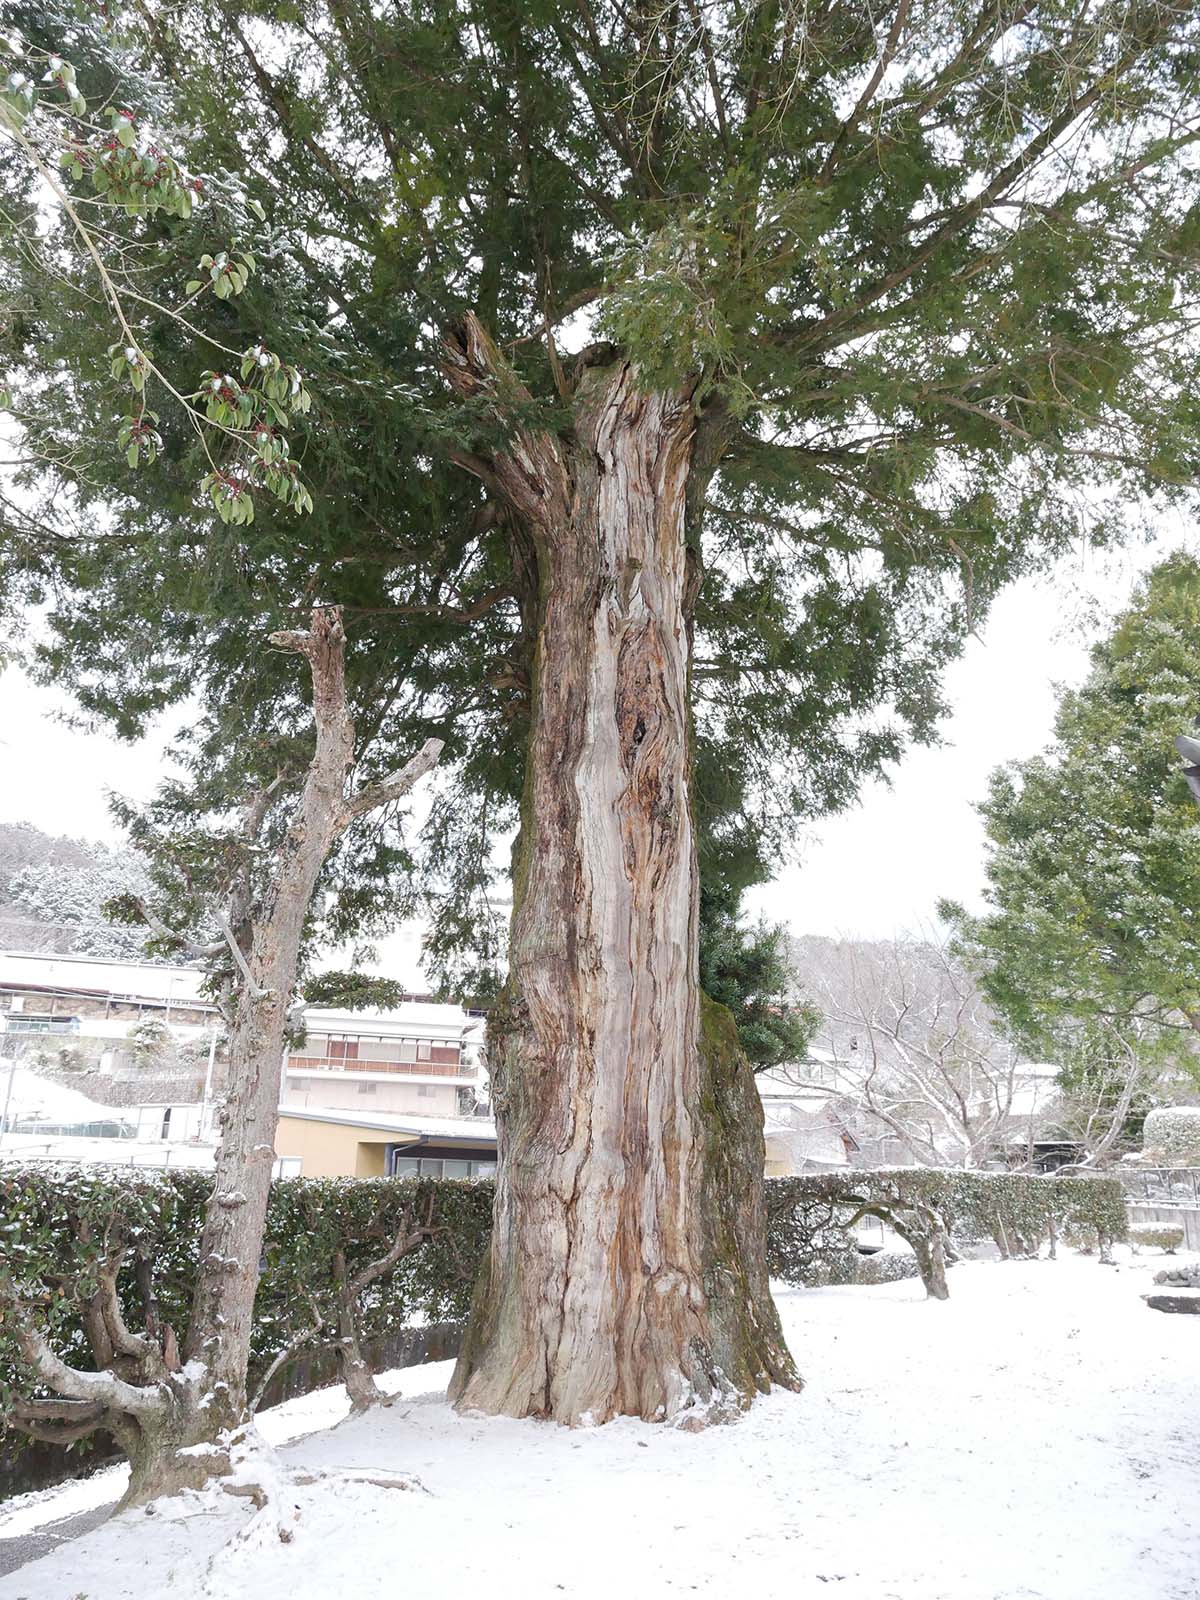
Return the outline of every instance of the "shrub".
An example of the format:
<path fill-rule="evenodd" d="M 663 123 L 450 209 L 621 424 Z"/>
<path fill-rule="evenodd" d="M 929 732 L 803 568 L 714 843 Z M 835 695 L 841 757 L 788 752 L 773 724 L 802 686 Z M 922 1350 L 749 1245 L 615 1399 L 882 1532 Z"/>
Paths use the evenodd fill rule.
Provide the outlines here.
<path fill-rule="evenodd" d="M 919 1277 L 920 1267 L 915 1255 L 909 1251 L 883 1250 L 870 1255 L 859 1256 L 856 1282 L 862 1285 L 877 1285 Z"/>
<path fill-rule="evenodd" d="M 465 1318 L 490 1229 L 493 1185 L 483 1181 L 291 1178 L 273 1184 L 266 1223 L 252 1343 L 250 1391 L 303 1354 L 324 1347 L 345 1354 L 348 1331 L 355 1346 L 410 1325 Z M 211 1174 L 190 1170 L 160 1171 L 0 1164 L 0 1285 L 34 1308 L 54 1350 L 73 1365 L 87 1368 L 96 1361 L 95 1308 L 102 1281 L 112 1285 L 128 1328 L 166 1330 L 184 1347 Z M 1001 1236 L 1035 1249 L 1051 1228 L 1091 1230 L 1102 1245 L 1125 1234 L 1123 1192 L 1113 1180 L 895 1169 L 766 1180 L 768 1265 L 773 1274 L 791 1283 L 881 1282 L 919 1270 L 931 1293 L 945 1292 L 940 1262 L 943 1241 L 952 1235 Z M 11 1425 L 38 1391 L 19 1358 L 13 1327 L 0 1316 L 0 1415 Z M 914 1250 L 860 1260 L 851 1229 L 865 1213 L 888 1222 Z"/>
<path fill-rule="evenodd" d="M 767 1263 L 770 1276 L 797 1286 L 810 1287 L 855 1283 L 859 1254 L 856 1242 L 845 1225 L 845 1208 L 831 1197 L 807 1196 L 791 1188 L 789 1180 L 767 1179 L 766 1184 L 767 1224 Z"/>
<path fill-rule="evenodd" d="M 1070 1225 L 1062 1231 L 1063 1242 L 1080 1253 L 1086 1255 L 1095 1254 L 1099 1243 L 1096 1227 L 1078 1223 Z"/>
<path fill-rule="evenodd" d="M 1163 1165 L 1200 1166 L 1200 1107 L 1185 1107 L 1178 1106 L 1154 1109 L 1145 1118 L 1143 1138 L 1145 1155 Z"/>
<path fill-rule="evenodd" d="M 1135 1251 L 1142 1247 L 1158 1248 L 1167 1253 L 1173 1253 L 1183 1242 L 1185 1235 L 1182 1227 L 1159 1224 L 1149 1224 L 1129 1227 L 1129 1240 Z"/>
<path fill-rule="evenodd" d="M 783 1281 L 800 1284 L 835 1281 L 813 1275 L 831 1270 L 837 1255 L 851 1247 L 853 1225 L 863 1215 L 874 1215 L 890 1225 L 912 1247 L 927 1290 L 944 1293 L 937 1257 L 948 1240 L 994 1238 L 1004 1255 L 1034 1254 L 1047 1237 L 1088 1228 L 1105 1256 L 1111 1243 L 1126 1236 L 1124 1198 L 1120 1183 L 1113 1179 L 1038 1177 L 1028 1175 L 915 1168 L 836 1172 L 766 1180 L 769 1270 Z"/>
<path fill-rule="evenodd" d="M 347 1311 L 360 1343 L 407 1325 L 464 1318 L 490 1228 L 492 1185 L 451 1180 L 280 1179 L 272 1186 L 255 1307 L 250 1374 L 251 1393 L 270 1374 L 317 1347 L 341 1349 L 340 1312 Z M 116 1293 L 129 1328 L 170 1328 L 181 1349 L 184 1344 L 196 1278 L 199 1241 L 212 1180 L 208 1173 L 182 1169 L 151 1172 L 29 1164 L 0 1167 L 0 1275 L 33 1307 L 55 1351 L 75 1366 L 93 1367 L 96 1353 L 87 1332 L 88 1313 L 103 1273 L 116 1271 Z M 22 1403 L 39 1393 L 19 1358 L 13 1329 L 0 1315 L 0 1417 L 15 1422 Z M 378 1264 L 398 1239 L 410 1244 L 385 1270 L 358 1285 L 366 1269 Z"/>

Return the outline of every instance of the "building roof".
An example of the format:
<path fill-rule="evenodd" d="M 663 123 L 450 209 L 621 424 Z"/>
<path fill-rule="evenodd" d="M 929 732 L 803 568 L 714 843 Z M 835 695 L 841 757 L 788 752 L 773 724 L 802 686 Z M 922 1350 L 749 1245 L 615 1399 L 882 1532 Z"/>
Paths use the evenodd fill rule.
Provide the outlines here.
<path fill-rule="evenodd" d="M 200 994 L 207 975 L 203 968 L 49 952 L 0 951 L 0 990 L 38 991 L 68 999 L 111 999 L 151 1005 L 180 1005 L 215 1012 L 214 1004 Z M 439 1003 L 423 997 L 402 1000 L 395 1009 L 367 1009 L 352 1011 L 329 1007 L 308 1007 L 305 1024 L 316 1033 L 346 1033 L 370 1036 L 465 1040 L 482 1044 L 486 1024 L 483 1018 L 469 1016 L 460 1005 Z"/>
<path fill-rule="evenodd" d="M 455 1144 L 495 1146 L 496 1131 L 494 1122 L 488 1118 L 442 1118 L 336 1108 L 305 1108 L 280 1107 L 279 1117 L 356 1127 L 375 1132 L 395 1133 L 397 1143 L 435 1142 L 441 1144 Z"/>
<path fill-rule="evenodd" d="M 179 1004 L 210 1009 L 212 1003 L 199 995 L 207 974 L 201 968 L 47 952 L 0 951 L 0 988 L 44 991 L 84 998 L 118 998 L 124 1000 Z"/>
<path fill-rule="evenodd" d="M 409 1001 L 402 1001 L 397 1009 L 366 1008 L 353 1011 L 327 1007 L 307 1007 L 304 1024 L 310 1033 L 348 1033 L 362 1036 L 399 1037 L 457 1038 L 470 1032 L 482 1041 L 485 1024 L 483 1019 L 468 1017 L 460 1005 Z"/>

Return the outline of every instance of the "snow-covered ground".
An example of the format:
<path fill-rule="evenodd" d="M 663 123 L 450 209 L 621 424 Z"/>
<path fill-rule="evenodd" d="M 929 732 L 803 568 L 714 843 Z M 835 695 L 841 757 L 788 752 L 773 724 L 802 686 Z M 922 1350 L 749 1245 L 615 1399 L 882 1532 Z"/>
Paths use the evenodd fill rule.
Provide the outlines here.
<path fill-rule="evenodd" d="M 1163 1258 L 1149 1255 L 1108 1268 L 1086 1258 L 1031 1263 L 965 1263 L 953 1269 L 949 1304 L 926 1303 L 916 1283 L 779 1293 L 780 1306 L 807 1388 L 761 1400 L 739 1424 L 694 1434 L 627 1421 L 589 1432 L 453 1414 L 436 1391 L 449 1369 L 431 1366 L 390 1375 L 397 1403 L 367 1418 L 328 1425 L 345 1406 L 339 1390 L 304 1398 L 266 1415 L 263 1430 L 277 1442 L 318 1427 L 281 1451 L 287 1464 L 416 1472 L 427 1494 L 349 1483 L 292 1490 L 300 1516 L 292 1543 L 268 1542 L 207 1563 L 250 1513 L 239 1502 L 214 1513 L 186 1498 L 116 1519 L 0 1582 L 3 1600 L 193 1600 L 251 1595 L 255 1600 L 430 1599 L 452 1593 L 550 1600 L 642 1600 L 688 1594 L 862 1600 L 1200 1600 L 1200 1318 L 1153 1313 L 1139 1299 Z M 0 1506 L 0 1536 L 96 1502 L 120 1487 L 115 1477 Z"/>

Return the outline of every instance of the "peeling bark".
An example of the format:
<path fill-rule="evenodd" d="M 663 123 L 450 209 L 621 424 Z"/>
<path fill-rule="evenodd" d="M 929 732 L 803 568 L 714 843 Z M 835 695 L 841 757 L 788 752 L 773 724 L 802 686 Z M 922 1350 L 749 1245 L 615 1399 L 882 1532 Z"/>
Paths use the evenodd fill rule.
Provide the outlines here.
<path fill-rule="evenodd" d="M 0 1304 L 13 1311 L 25 1359 L 43 1381 L 60 1396 L 99 1406 L 95 1424 L 112 1432 L 131 1459 L 131 1481 L 122 1504 L 129 1505 L 226 1475 L 252 1421 L 246 1387 L 253 1309 L 273 1164 L 283 1051 L 306 921 L 317 879 L 335 842 L 354 819 L 404 795 L 437 762 L 442 743 L 432 739 L 400 772 L 349 795 L 345 791 L 354 756 L 354 728 L 345 697 L 343 629 L 339 610 L 314 609 L 309 630 L 272 635 L 272 643 L 305 656 L 311 671 L 317 746 L 266 890 L 254 886 L 247 871 L 230 890 L 230 914 L 222 919 L 243 979 L 237 990 L 229 1032 L 229 1084 L 200 1251 L 198 1277 L 181 1367 L 170 1328 L 159 1328 L 156 1307 L 148 1305 L 148 1333 L 135 1335 L 124 1323 L 116 1291 L 117 1262 L 104 1272 L 84 1317 L 98 1371 L 78 1371 L 57 1358 L 13 1288 L 0 1277 Z M 247 807 L 247 845 L 253 846 L 267 811 L 274 784 Z"/>
<path fill-rule="evenodd" d="M 573 440 L 519 431 L 481 471 L 528 527 L 537 555 L 538 594 L 530 737 L 520 835 L 515 855 L 509 987 L 493 1019 L 491 1053 L 500 1153 L 492 1243 L 450 1393 L 462 1407 L 585 1425 L 621 1415 L 692 1421 L 728 1414 L 769 1382 L 793 1380 L 762 1270 L 761 1111 L 746 1122 L 747 1099 L 726 1059 L 702 1053 L 697 960 L 698 882 L 690 790 L 689 621 L 695 574 L 683 531 L 696 421 L 692 391 L 646 392 L 630 365 L 584 371 L 574 401 Z M 470 318 L 448 349 L 448 373 L 463 393 L 520 399 L 514 380 L 475 321 Z M 736 1142 L 720 1116 L 734 1108 L 748 1130 L 750 1160 L 730 1161 Z M 734 1202 L 731 1182 L 749 1183 Z"/>

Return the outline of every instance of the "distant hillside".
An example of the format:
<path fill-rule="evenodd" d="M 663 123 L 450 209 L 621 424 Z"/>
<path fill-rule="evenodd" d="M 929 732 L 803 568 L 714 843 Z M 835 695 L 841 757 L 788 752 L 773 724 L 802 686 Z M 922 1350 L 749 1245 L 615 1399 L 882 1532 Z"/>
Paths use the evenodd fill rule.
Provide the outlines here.
<path fill-rule="evenodd" d="M 100 909 L 105 900 L 123 891 L 141 892 L 148 885 L 144 865 L 134 851 L 110 849 L 99 843 L 46 834 L 30 823 L 0 824 L 0 948 L 51 951 L 114 957 L 144 957 L 144 941 L 138 930 L 105 922 Z"/>

